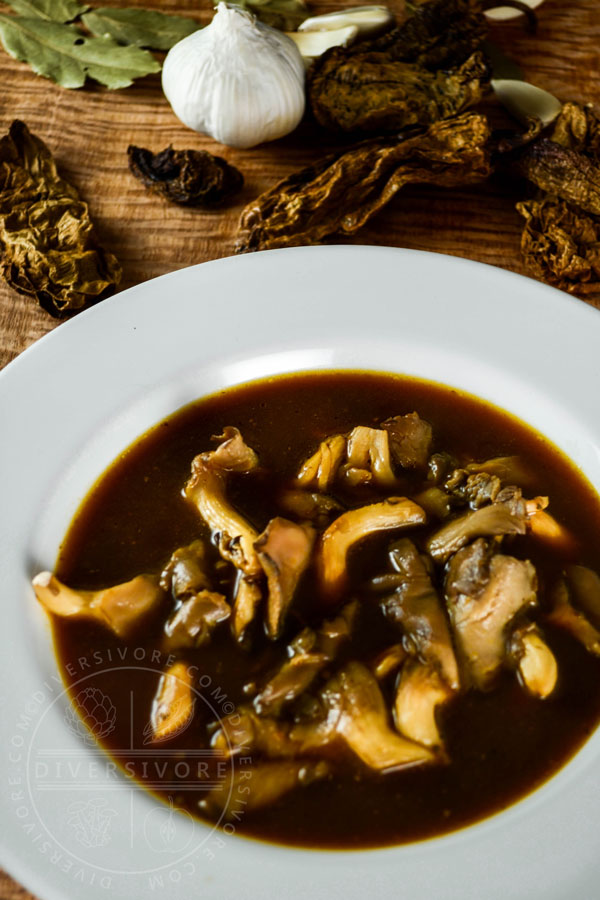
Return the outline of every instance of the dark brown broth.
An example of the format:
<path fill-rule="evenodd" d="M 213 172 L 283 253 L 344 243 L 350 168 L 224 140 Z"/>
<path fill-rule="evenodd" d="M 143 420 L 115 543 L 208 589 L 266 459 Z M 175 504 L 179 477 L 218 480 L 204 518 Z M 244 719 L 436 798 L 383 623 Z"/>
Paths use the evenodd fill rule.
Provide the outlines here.
<path fill-rule="evenodd" d="M 296 472 L 299 464 L 327 434 L 348 431 L 357 424 L 376 425 L 384 418 L 416 410 L 434 426 L 434 448 L 479 460 L 509 454 L 521 454 L 536 475 L 526 494 L 549 494 L 552 514 L 577 536 L 577 561 L 594 567 L 600 557 L 600 501 L 589 485 L 570 462 L 540 436 L 500 410 L 444 387 L 404 377 L 362 373 L 310 373 L 275 378 L 226 391 L 193 404 L 156 426 L 118 459 L 86 498 L 62 545 L 56 574 L 74 587 L 95 588 L 125 580 L 140 572 L 159 571 L 174 549 L 205 533 L 196 513 L 180 495 L 195 454 L 215 446 L 210 437 L 235 424 L 259 456 L 265 475 L 236 479 L 229 496 L 260 531 L 279 510 L 274 507 L 275 489 Z M 236 824 L 236 832 L 281 843 L 334 848 L 368 847 L 402 843 L 445 833 L 499 811 L 540 785 L 568 760 L 596 726 L 600 716 L 600 662 L 566 635 L 549 629 L 545 632 L 559 662 L 559 688 L 545 702 L 528 697 L 509 671 L 490 694 L 467 692 L 443 708 L 443 733 L 451 764 L 375 776 L 347 754 L 339 762 L 340 774 L 287 795 L 267 809 L 244 815 Z M 116 730 L 103 742 L 109 753 L 133 747 L 146 750 L 148 767 L 154 766 L 152 751 L 142 738 L 165 655 L 150 657 L 159 645 L 164 617 L 127 645 L 107 631 L 91 624 L 54 620 L 54 634 L 58 657 L 74 694 L 78 679 L 91 672 L 94 685 L 110 696 L 117 709 Z M 212 679 L 205 693 L 217 712 L 223 713 L 224 695 L 235 704 L 247 701 L 241 686 L 281 662 L 284 644 L 305 624 L 321 620 L 309 574 L 304 580 L 283 640 L 275 647 L 256 631 L 252 654 L 235 646 L 226 626 L 216 632 L 209 646 L 185 653 L 185 659 Z M 364 659 L 398 639 L 398 634 L 363 599 L 358 627 L 340 659 Z M 566 561 L 529 538 L 519 538 L 509 544 L 511 554 L 532 559 L 539 573 L 541 605 Z M 388 537 L 367 541 L 350 560 L 353 586 L 386 568 Z M 207 745 L 205 726 L 215 715 L 200 703 L 194 725 L 167 745 L 184 753 Z M 198 816 L 198 790 L 164 788 L 142 769 L 143 757 L 136 757 L 136 772 L 143 783 Z M 408 494 L 417 490 L 423 475 L 404 485 Z M 176 778 L 172 759 L 162 778 Z M 370 502 L 376 495 L 366 492 L 356 503 Z"/>

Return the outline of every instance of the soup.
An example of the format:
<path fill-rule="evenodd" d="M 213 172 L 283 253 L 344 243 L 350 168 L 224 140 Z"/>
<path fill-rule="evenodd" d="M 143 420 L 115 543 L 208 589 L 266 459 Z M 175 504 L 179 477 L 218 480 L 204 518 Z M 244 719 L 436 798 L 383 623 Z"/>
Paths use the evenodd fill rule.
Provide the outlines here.
<path fill-rule="evenodd" d="M 452 389 L 406 377 L 362 372 L 322 372 L 282 376 L 230 389 L 192 404 L 160 423 L 118 458 L 86 497 L 61 546 L 56 571 L 35 577 L 36 594 L 52 617 L 56 651 L 75 704 L 97 738 L 127 773 L 160 797 L 210 823 L 234 822 L 237 833 L 289 845 L 347 849 L 399 844 L 440 835 L 500 811 L 539 786 L 568 760 L 595 728 L 600 717 L 600 620 L 600 501 L 578 470 L 544 438 L 502 411 Z M 95 694 L 78 692 L 82 660 L 93 660 Z M 99 697 L 114 710 L 109 729 L 103 725 Z M 127 671 L 115 664 L 128 648 Z"/>

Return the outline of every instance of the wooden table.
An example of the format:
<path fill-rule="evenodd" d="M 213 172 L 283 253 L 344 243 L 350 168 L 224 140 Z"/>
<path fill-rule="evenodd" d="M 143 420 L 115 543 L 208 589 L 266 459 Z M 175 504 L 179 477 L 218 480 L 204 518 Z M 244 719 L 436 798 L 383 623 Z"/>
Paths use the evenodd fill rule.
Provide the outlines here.
<path fill-rule="evenodd" d="M 64 176 L 76 186 L 87 201 L 104 246 L 117 254 L 123 266 L 122 289 L 176 269 L 233 254 L 239 211 L 245 203 L 283 177 L 319 157 L 327 149 L 313 132 L 304 131 L 272 144 L 245 151 L 223 148 L 181 126 L 162 95 L 159 76 L 149 77 L 126 90 L 111 92 L 98 87 L 71 92 L 48 82 L 0 51 L 0 128 L 3 134 L 14 118 L 20 118 L 51 147 Z M 505 184 L 492 180 L 483 187 L 453 191 L 414 188 L 405 191 L 356 236 L 353 242 L 422 249 L 471 258 L 526 274 L 518 249 L 522 222 L 514 207 L 519 195 L 516 186 L 512 197 Z M 539 12 L 539 27 L 535 37 L 525 33 L 521 19 L 493 28 L 494 40 L 521 65 L 528 79 L 564 99 L 600 103 L 600 11 L 597 0 L 547 0 Z M 221 154 L 245 173 L 245 187 L 237 202 L 220 211 L 208 213 L 172 206 L 149 194 L 127 171 L 126 149 L 132 143 L 157 151 L 172 143 L 177 148 L 209 149 Z M 0 282 L 0 366 L 4 365 L 58 323 L 29 300 Z M 196 0 L 103 0 L 101 5 L 153 7 L 166 12 L 194 15 L 204 22 L 211 20 L 211 5 L 205 0 L 200 14 Z M 30 897 L 9 876 L 0 874 L 0 900 Z M 313 0 L 312 10 L 327 11 L 353 2 Z M 600 291 L 587 300 L 600 307 Z"/>

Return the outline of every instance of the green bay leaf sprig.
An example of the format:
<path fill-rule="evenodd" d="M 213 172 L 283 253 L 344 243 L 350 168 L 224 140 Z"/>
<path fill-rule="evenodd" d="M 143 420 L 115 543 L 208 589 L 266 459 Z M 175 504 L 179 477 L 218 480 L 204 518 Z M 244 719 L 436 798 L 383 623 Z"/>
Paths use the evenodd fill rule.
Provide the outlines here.
<path fill-rule="evenodd" d="M 66 88 L 80 88 L 89 77 L 110 89 L 124 88 L 132 84 L 133 80 L 160 71 L 161 65 L 149 50 L 167 51 L 181 39 L 199 28 L 200 24 L 195 19 L 168 15 L 152 10 L 99 8 L 90 12 L 90 6 L 74 0 L 8 0 L 8 4 L 18 15 L 0 14 L 0 42 L 11 56 L 30 65 L 35 72 Z"/>
<path fill-rule="evenodd" d="M 83 14 L 90 8 L 89 4 L 83 4 L 75 0 L 4 0 L 18 15 L 28 18 L 39 18 L 43 20 L 64 23 L 71 22 Z"/>
<path fill-rule="evenodd" d="M 35 72 L 66 88 L 80 88 L 88 77 L 111 89 L 127 87 L 136 79 L 160 71 L 161 64 L 149 51 L 166 51 L 202 26 L 192 17 L 168 15 L 159 11 L 140 8 L 93 8 L 76 0 L 5 0 L 17 16 L 0 12 L 0 41 L 6 51 L 15 58 L 30 65 Z M 285 31 L 294 31 L 310 13 L 303 0 L 230 0 L 231 4 L 249 10 L 263 23 Z"/>
<path fill-rule="evenodd" d="M 82 22 L 93 35 L 109 37 L 121 44 L 147 48 L 156 50 L 167 51 L 180 40 L 199 29 L 199 23 L 188 17 L 168 15 L 157 11 L 135 8 L 98 8 L 82 16 Z"/>
<path fill-rule="evenodd" d="M 66 88 L 82 88 L 87 76 L 112 89 L 127 87 L 137 78 L 160 71 L 160 64 L 149 52 L 134 46 L 123 46 L 108 38 L 87 36 L 73 26 L 31 18 L 17 17 L 0 14 L 0 39 L 6 51 L 15 58 L 28 63 L 35 72 Z"/>

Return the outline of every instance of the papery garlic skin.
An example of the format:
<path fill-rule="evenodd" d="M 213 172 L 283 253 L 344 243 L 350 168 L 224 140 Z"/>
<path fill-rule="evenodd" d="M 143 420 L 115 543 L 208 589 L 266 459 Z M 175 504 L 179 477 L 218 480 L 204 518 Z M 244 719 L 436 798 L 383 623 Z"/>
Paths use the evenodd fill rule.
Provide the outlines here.
<path fill-rule="evenodd" d="M 253 15 L 242 10 L 228 7 L 221 1 L 211 24 L 181 40 L 169 52 L 163 65 L 162 82 L 163 90 L 175 113 L 184 124 L 229 146 L 243 149 L 284 136 L 295 128 L 303 116 L 305 105 L 305 67 L 301 56 L 293 41 L 280 32 L 257 21 Z"/>

